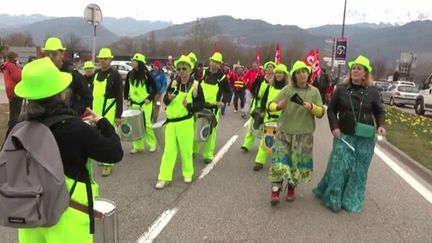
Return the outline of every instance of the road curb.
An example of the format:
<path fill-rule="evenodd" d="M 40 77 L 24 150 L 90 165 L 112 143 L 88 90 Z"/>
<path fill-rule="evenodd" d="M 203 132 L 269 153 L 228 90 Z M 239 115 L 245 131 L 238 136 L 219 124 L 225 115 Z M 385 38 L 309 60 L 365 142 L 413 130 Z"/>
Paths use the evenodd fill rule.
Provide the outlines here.
<path fill-rule="evenodd" d="M 432 184 L 432 170 L 429 169 L 424 166 L 415 160 L 392 144 L 387 141 L 387 140 L 383 139 L 383 140 L 377 142 L 378 145 L 396 157 L 402 162 L 406 165 L 412 169 L 425 180 Z"/>

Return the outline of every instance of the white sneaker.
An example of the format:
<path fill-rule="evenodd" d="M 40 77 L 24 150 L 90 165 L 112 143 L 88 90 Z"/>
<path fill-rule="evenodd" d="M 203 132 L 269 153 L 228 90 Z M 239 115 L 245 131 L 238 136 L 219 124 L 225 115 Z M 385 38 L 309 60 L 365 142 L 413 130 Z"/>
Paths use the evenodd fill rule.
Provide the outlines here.
<path fill-rule="evenodd" d="M 189 184 L 192 182 L 192 178 L 186 177 L 184 177 L 184 183 Z"/>
<path fill-rule="evenodd" d="M 234 113 L 237 113 L 237 110 L 234 110 Z"/>
<path fill-rule="evenodd" d="M 161 189 L 165 187 L 166 183 L 165 181 L 160 180 L 156 183 L 155 188 L 157 189 Z"/>
<path fill-rule="evenodd" d="M 153 147 L 155 148 L 150 148 L 149 151 L 150 152 L 152 153 L 156 151 L 157 149 L 157 147 Z"/>
<path fill-rule="evenodd" d="M 143 151 L 138 149 L 133 148 L 130 152 L 130 154 L 135 154 Z"/>

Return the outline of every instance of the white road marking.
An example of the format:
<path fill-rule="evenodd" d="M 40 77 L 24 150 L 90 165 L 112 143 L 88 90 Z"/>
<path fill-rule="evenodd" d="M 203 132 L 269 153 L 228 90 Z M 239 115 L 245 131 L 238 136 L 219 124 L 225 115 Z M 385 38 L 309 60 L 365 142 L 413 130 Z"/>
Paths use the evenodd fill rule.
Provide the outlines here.
<path fill-rule="evenodd" d="M 201 176 L 200 174 L 199 179 L 201 179 L 205 177 L 214 167 L 221 159 L 223 156 L 229 149 L 232 146 L 239 136 L 240 135 L 235 135 L 221 148 L 213 159 L 211 163 L 206 166 L 202 171 Z"/>
<path fill-rule="evenodd" d="M 169 222 L 176 213 L 177 213 L 178 209 L 174 207 L 174 209 L 164 211 L 142 235 L 137 239 L 136 243 L 149 243 L 153 242 L 156 238 Z"/>
<path fill-rule="evenodd" d="M 243 126 L 246 127 L 249 125 L 250 119 L 248 119 Z"/>
<path fill-rule="evenodd" d="M 376 147 L 375 148 L 375 153 L 392 169 L 403 179 L 413 188 L 428 201 L 432 204 L 432 192 L 427 188 L 411 175 L 402 168 L 395 162 L 390 158 L 380 149 Z"/>

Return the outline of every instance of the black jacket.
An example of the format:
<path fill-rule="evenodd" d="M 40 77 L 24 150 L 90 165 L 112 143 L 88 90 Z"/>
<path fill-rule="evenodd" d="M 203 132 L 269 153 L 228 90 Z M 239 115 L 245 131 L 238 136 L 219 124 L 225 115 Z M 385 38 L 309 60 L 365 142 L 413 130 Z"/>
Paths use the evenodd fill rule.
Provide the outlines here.
<path fill-rule="evenodd" d="M 349 84 L 343 84 L 337 86 L 328 107 L 327 114 L 331 130 L 339 128 L 343 134 L 354 135 L 355 119 L 359 118 L 359 122 L 365 123 L 373 126 L 376 122 L 377 127 L 384 126 L 385 116 L 385 112 L 378 92 L 376 89 L 369 87 L 367 88 L 360 86 Z M 354 118 L 349 97 L 351 96 L 352 102 L 356 118 Z"/>
<path fill-rule="evenodd" d="M 133 70 L 129 72 L 128 72 L 124 86 L 124 98 L 128 100 L 130 100 L 129 92 L 130 88 L 130 85 L 138 86 L 140 81 L 144 81 L 148 94 L 148 96 L 144 99 L 148 99 L 149 101 L 153 101 L 154 97 L 157 93 L 157 89 L 156 84 L 153 77 L 152 76 L 148 71 L 145 72 L 145 76 L 144 80 L 130 80 L 132 75 L 132 71 L 133 73 L 135 71 Z"/>
<path fill-rule="evenodd" d="M 78 179 L 78 181 L 85 182 L 85 176 L 82 174 L 85 170 L 85 166 L 88 158 L 89 158 L 106 163 L 115 163 L 120 161 L 123 156 L 123 152 L 119 138 L 112 126 L 106 118 L 102 118 L 97 124 L 97 128 L 92 127 L 77 118 L 75 119 L 68 119 L 51 127 L 51 129 L 58 145 L 63 163 L 65 175 L 73 179 Z"/>

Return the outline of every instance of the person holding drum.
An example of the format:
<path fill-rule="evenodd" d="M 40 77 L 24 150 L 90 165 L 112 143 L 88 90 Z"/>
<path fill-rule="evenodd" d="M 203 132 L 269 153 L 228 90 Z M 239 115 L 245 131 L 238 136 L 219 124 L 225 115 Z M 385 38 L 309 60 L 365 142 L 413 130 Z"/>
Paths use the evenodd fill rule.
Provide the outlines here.
<path fill-rule="evenodd" d="M 275 144 L 272 151 L 272 164 L 269 173 L 269 178 L 272 184 L 272 192 L 271 201 L 272 205 L 278 204 L 280 200 L 280 193 L 283 181 L 287 180 L 287 194 L 286 201 L 293 201 L 295 198 L 295 189 L 297 185 L 311 181 L 313 166 L 313 133 L 315 129 L 315 117 L 322 118 L 324 114 L 324 110 L 320 93 L 318 89 L 309 84 L 311 73 L 311 67 L 306 65 L 303 61 L 296 61 L 291 69 L 292 84 L 284 87 L 272 102 L 268 106 L 269 111 L 282 111 L 278 122 L 276 138 Z"/>
<path fill-rule="evenodd" d="M 93 83 L 93 91 L 92 89 L 93 101 L 92 108 L 97 114 L 107 118 L 111 125 L 116 126 L 120 125 L 122 120 L 121 117 L 123 110 L 123 83 L 117 70 L 111 68 L 111 61 L 113 58 L 110 48 L 101 48 L 97 57 L 99 60 L 101 68 L 96 72 Z M 109 176 L 112 172 L 112 164 L 108 163 L 103 163 L 102 176 Z"/>
<path fill-rule="evenodd" d="M 75 113 L 65 104 L 66 90 L 72 79 L 71 74 L 59 70 L 48 57 L 32 61 L 23 68 L 23 78 L 15 89 L 17 95 L 28 100 L 23 119 L 29 121 L 42 121 L 46 119 L 57 119 L 61 116 L 64 120 L 50 127 L 59 148 L 64 171 L 66 185 L 69 190 L 73 190 L 70 206 L 65 210 L 56 224 L 49 227 L 27 228 L 18 230 L 19 243 L 28 243 L 61 242 L 63 243 L 93 242 L 93 236 L 90 232 L 89 206 L 93 205 L 93 201 L 98 195 L 98 184 L 93 180 L 91 159 L 114 163 L 121 161 L 123 154 L 120 140 L 113 127 L 107 119 L 87 108 L 87 117 L 84 119 L 95 127 L 89 125 L 74 115 Z"/>
<path fill-rule="evenodd" d="M 255 140 L 259 133 L 259 128 L 261 124 L 259 120 L 255 116 L 260 108 L 262 95 L 268 86 L 269 83 L 273 81 L 274 77 L 274 69 L 276 65 L 273 61 L 269 61 L 264 64 L 265 73 L 264 77 L 260 77 L 255 81 L 254 85 L 253 90 L 257 90 L 251 103 L 251 111 L 249 122 L 247 129 L 241 149 L 245 152 L 248 152 L 253 145 Z"/>
<path fill-rule="evenodd" d="M 204 105 L 204 98 L 202 89 L 197 81 L 192 78 L 191 75 L 193 64 L 187 56 L 183 55 L 174 63 L 178 73 L 177 78 L 171 81 L 163 100 L 166 107 L 166 113 L 167 119 L 165 122 L 165 140 L 164 151 L 162 156 L 158 178 L 155 188 L 160 189 L 164 188 L 166 184 L 172 181 L 172 177 L 178 151 L 180 151 L 182 162 L 182 173 L 185 183 L 191 183 L 194 174 L 193 157 L 194 127 L 194 119 L 193 114 L 203 109 Z"/>
<path fill-rule="evenodd" d="M 274 70 L 275 76 L 274 80 L 269 83 L 266 87 L 263 94 L 261 99 L 260 112 L 264 114 L 264 123 L 263 132 L 259 148 L 255 160 L 255 164 L 253 168 L 254 171 L 258 171 L 262 169 L 267 160 L 267 154 L 271 152 L 272 147 L 274 143 L 277 124 L 281 111 L 273 111 L 275 112 L 266 111 L 266 108 L 270 102 L 274 99 L 285 86 L 289 84 L 289 74 L 287 68 L 284 64 L 278 64 Z"/>
<path fill-rule="evenodd" d="M 202 72 L 202 78 L 200 82 L 200 86 L 203 91 L 205 99 L 205 109 L 209 110 L 213 113 L 213 117 L 211 123 L 208 139 L 204 142 L 204 147 L 202 155 L 204 163 L 208 164 L 213 160 L 217 133 L 218 123 L 220 116 L 221 107 L 223 106 L 222 97 L 222 93 L 231 93 L 231 87 L 228 80 L 226 76 L 221 69 L 221 65 L 223 64 L 223 58 L 221 52 L 215 52 L 210 58 L 209 65 L 209 69 Z M 201 142 L 199 141 L 195 141 L 194 146 L 194 155 L 198 154 L 200 150 Z"/>
<path fill-rule="evenodd" d="M 152 152 L 156 151 L 157 143 L 154 131 L 152 127 L 152 116 L 153 104 L 152 102 L 157 92 L 156 84 L 152 76 L 146 66 L 145 56 L 140 53 L 136 53 L 131 60 L 133 69 L 127 75 L 124 90 L 124 97 L 129 100 L 131 109 L 135 109 L 142 110 L 144 118 L 145 138 L 137 140 L 132 142 L 132 149 L 129 153 L 133 154 L 144 151 L 144 139 L 149 147 L 149 151 Z"/>

